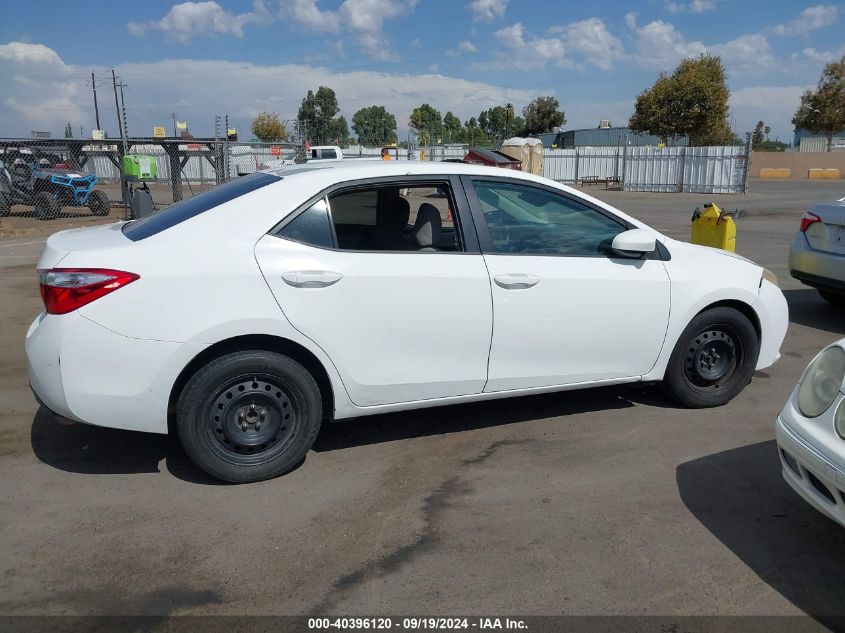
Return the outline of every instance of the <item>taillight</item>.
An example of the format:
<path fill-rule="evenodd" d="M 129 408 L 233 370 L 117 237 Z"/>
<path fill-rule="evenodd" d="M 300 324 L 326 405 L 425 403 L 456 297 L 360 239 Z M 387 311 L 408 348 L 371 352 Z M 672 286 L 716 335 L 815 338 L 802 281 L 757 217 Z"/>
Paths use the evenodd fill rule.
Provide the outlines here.
<path fill-rule="evenodd" d="M 816 223 L 821 222 L 821 218 L 816 214 L 807 210 L 803 215 L 801 219 L 800 226 L 800 231 L 805 232 L 811 225 Z"/>
<path fill-rule="evenodd" d="M 38 269 L 40 291 L 47 314 L 63 314 L 73 311 L 138 279 L 139 275 L 133 273 L 109 269 L 87 268 L 54 268 L 54 269 Z"/>

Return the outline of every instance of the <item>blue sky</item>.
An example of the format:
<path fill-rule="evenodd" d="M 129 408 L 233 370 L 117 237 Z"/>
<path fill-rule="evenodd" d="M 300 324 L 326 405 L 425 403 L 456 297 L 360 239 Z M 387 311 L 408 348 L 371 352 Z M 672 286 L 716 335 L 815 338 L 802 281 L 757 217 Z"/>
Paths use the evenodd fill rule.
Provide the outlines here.
<path fill-rule="evenodd" d="M 109 75 L 112 67 L 128 85 L 125 93 L 130 135 L 150 135 L 154 124 L 171 127 L 171 112 L 188 121 L 194 135 L 212 134 L 214 114 L 228 114 L 245 137 L 252 117 L 263 110 L 293 118 L 306 90 L 324 84 L 335 89 L 347 120 L 360 107 L 380 103 L 395 115 L 403 138 L 411 108 L 425 101 L 464 120 L 493 105 L 511 102 L 520 108 L 536 95 L 555 94 L 567 116 L 566 128 L 595 126 L 602 117 L 624 126 L 637 94 L 652 83 L 661 70 L 670 71 L 681 58 L 707 51 L 721 55 L 728 73 L 734 129 L 742 133 L 762 118 L 781 139 L 792 140 L 791 118 L 802 90 L 816 83 L 824 63 L 845 54 L 845 4 L 838 2 L 727 0 L 644 0 L 640 2 L 569 2 L 542 0 L 226 0 L 194 2 L 150 1 L 141 3 L 87 2 L 85 11 L 68 11 L 65 2 L 51 1 L 19 3 L 0 28 L 0 136 L 28 135 L 30 130 L 49 130 L 58 135 L 68 121 L 87 132 L 95 125 L 89 72 L 98 75 L 101 127 L 116 135 L 117 128 Z"/>

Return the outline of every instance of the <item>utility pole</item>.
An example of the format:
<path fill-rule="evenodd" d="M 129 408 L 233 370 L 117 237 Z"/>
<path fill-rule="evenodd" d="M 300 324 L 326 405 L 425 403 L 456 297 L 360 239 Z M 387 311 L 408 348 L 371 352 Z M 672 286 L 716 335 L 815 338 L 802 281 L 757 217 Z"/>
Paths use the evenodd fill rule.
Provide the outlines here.
<path fill-rule="evenodd" d="M 122 112 L 123 124 L 123 130 L 126 137 L 128 137 L 128 128 L 124 97 L 123 88 L 128 85 L 121 81 L 118 85 L 120 89 L 120 99 Z"/>
<path fill-rule="evenodd" d="M 120 108 L 118 100 L 117 89 L 117 78 L 115 74 L 114 69 L 112 69 L 113 88 L 114 94 L 116 111 L 119 128 L 120 135 L 122 140 L 124 154 L 127 154 L 126 140 L 121 120 Z"/>
<path fill-rule="evenodd" d="M 178 133 L 176 123 L 176 116 L 175 112 L 173 113 L 172 114 L 173 124 L 174 134 L 174 138 L 178 138 Z"/>
<path fill-rule="evenodd" d="M 95 113 L 96 125 L 97 129 L 101 129 L 100 126 L 99 113 L 97 97 L 96 85 L 95 74 L 92 69 L 91 76 L 91 83 L 93 91 L 94 104 L 95 108 Z"/>

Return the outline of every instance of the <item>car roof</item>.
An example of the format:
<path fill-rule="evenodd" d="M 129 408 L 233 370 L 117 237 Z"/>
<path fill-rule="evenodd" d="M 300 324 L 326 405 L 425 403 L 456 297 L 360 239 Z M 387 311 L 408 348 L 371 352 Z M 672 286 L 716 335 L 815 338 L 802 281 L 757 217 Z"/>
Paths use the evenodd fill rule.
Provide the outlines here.
<path fill-rule="evenodd" d="M 456 162 L 434 161 L 387 161 L 350 159 L 326 164 L 318 162 L 302 164 L 298 166 L 271 168 L 264 171 L 285 179 L 307 174 L 315 176 L 329 184 L 358 179 L 411 175 L 416 176 L 423 175 L 441 176 L 448 175 L 483 175 L 514 178 L 542 182 L 546 179 L 524 172 L 481 165 Z M 325 178 L 319 178 L 318 173 Z"/>

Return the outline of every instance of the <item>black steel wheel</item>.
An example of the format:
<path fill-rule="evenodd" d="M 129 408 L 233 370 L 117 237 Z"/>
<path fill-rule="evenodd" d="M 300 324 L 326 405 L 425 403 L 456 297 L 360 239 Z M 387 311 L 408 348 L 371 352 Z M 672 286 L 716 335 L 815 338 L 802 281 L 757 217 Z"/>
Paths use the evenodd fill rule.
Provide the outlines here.
<path fill-rule="evenodd" d="M 60 205 L 54 196 L 50 192 L 43 191 L 36 194 L 34 198 L 34 209 L 36 217 L 41 220 L 50 220 L 56 218 L 60 210 Z"/>
<path fill-rule="evenodd" d="M 759 338 L 754 327 L 745 315 L 735 309 L 727 307 L 719 307 L 706 310 L 694 317 L 680 337 L 670 357 L 663 383 L 665 390 L 680 403 L 690 407 L 711 407 L 725 404 L 735 397 L 751 380 L 759 353 Z"/>
<path fill-rule="evenodd" d="M 177 427 L 180 439 L 187 454 L 198 466 L 214 477 L 228 482 L 239 483 L 268 479 L 287 472 L 302 461 L 316 438 L 322 416 L 321 393 L 311 374 L 297 362 L 280 354 L 257 350 L 232 353 L 213 360 L 199 371 L 188 381 L 177 402 Z"/>
<path fill-rule="evenodd" d="M 106 216 L 110 213 L 111 203 L 105 191 L 96 189 L 89 196 L 87 204 L 93 215 L 100 216 Z"/>

